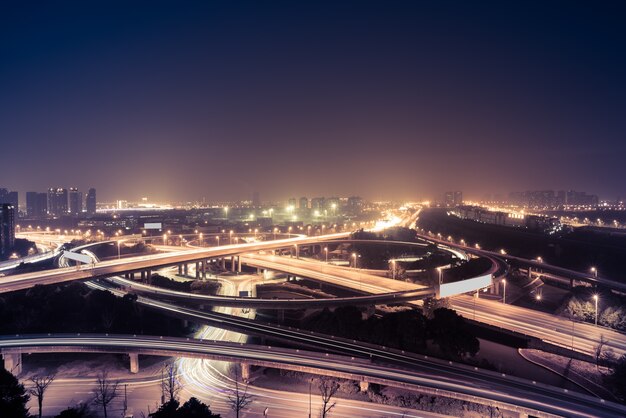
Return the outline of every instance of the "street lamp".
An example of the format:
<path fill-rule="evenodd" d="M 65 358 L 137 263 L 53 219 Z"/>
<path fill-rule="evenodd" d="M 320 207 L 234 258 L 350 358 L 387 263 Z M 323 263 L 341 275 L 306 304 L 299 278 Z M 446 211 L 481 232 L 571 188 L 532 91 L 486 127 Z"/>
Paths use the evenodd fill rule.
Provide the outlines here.
<path fill-rule="evenodd" d="M 597 278 L 598 276 L 598 272 L 596 268 L 597 267 L 591 267 L 591 269 L 590 270 L 593 275 L 594 278 Z"/>
<path fill-rule="evenodd" d="M 537 258 L 537 262 L 542 263 L 543 261 L 542 257 L 540 256 L 538 257 Z"/>
<path fill-rule="evenodd" d="M 502 279 L 503 289 L 503 304 L 506 304 L 506 279 Z"/>
<path fill-rule="evenodd" d="M 595 324 L 597 327 L 598 323 L 598 302 L 599 298 L 598 294 L 594 294 L 593 297 L 593 298 L 595 302 Z"/>
<path fill-rule="evenodd" d="M 542 297 L 541 294 L 537 293 L 535 297 L 535 298 L 538 302 L 541 301 Z"/>

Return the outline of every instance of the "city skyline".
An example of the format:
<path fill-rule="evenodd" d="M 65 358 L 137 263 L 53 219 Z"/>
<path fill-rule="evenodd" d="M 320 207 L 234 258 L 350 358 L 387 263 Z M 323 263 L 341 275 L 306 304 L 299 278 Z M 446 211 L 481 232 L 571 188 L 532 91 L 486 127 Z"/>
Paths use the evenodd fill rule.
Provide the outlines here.
<path fill-rule="evenodd" d="M 0 153 L 3 183 L 18 191 L 43 190 L 55 185 L 98 188 L 103 201 L 148 196 L 156 200 L 247 200 L 256 190 L 267 200 L 281 199 L 303 189 L 307 195 L 359 195 L 372 199 L 414 199 L 458 189 L 471 196 L 515 190 L 560 189 L 588 190 L 610 199 L 625 196 L 623 154 L 626 61 L 618 52 L 626 37 L 621 21 L 622 5 L 512 5 L 487 2 L 483 5 L 399 3 L 383 8 L 374 1 L 336 4 L 249 5 L 193 3 L 181 8 L 133 3 L 121 14 L 113 4 L 93 8 L 78 3 L 66 6 L 3 4 L 0 45 L 4 59 L 0 71 L 0 134 L 5 152 Z"/>

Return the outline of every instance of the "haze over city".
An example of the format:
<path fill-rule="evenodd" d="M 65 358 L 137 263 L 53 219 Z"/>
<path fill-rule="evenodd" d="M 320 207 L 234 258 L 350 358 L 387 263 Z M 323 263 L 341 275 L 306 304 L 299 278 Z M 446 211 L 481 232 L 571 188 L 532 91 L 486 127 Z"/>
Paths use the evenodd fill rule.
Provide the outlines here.
<path fill-rule="evenodd" d="M 626 417 L 626 118 L 626 3 L 622 1 L 569 2 L 435 1 L 81 1 L 28 2 L 0 1 L 0 418 L 427 418 Z"/>
<path fill-rule="evenodd" d="M 568 2 L 504 4 L 500 2 L 346 2 L 309 3 L 195 2 L 176 7 L 167 2 L 122 4 L 113 2 L 95 4 L 80 2 L 29 4 L 5 1 L 0 7 L 0 123 L 2 183 L 16 190 L 42 190 L 51 186 L 97 187 L 103 200 L 134 199 L 145 195 L 157 200 L 232 200 L 249 198 L 254 190 L 269 200 L 298 195 L 361 195 L 374 199 L 433 198 L 450 189 L 462 189 L 469 198 L 489 193 L 539 189 L 584 189 L 612 199 L 625 195 L 623 155 L 625 151 L 626 60 L 620 52 L 626 40 L 623 3 L 575 4 Z"/>

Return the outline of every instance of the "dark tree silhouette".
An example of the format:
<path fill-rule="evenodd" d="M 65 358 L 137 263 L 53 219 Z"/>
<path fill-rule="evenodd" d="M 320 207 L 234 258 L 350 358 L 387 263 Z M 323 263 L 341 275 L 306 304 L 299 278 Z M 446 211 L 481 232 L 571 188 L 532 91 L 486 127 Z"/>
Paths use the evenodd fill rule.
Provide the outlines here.
<path fill-rule="evenodd" d="M 323 406 L 322 404 L 321 418 L 326 418 L 330 413 L 332 409 L 336 406 L 336 402 L 331 403 L 332 399 L 338 390 L 339 388 L 339 383 L 334 379 L 326 377 L 320 378 L 319 389 L 322 399 Z"/>
<path fill-rule="evenodd" d="M 29 416 L 26 404 L 30 398 L 22 384 L 20 384 L 17 378 L 3 368 L 0 368 L 0 417 L 25 418 Z"/>
<path fill-rule="evenodd" d="M 107 407 L 118 395 L 117 391 L 119 383 L 118 381 L 112 382 L 108 379 L 108 372 L 103 372 L 98 375 L 97 381 L 97 387 L 93 390 L 94 396 L 93 402 L 95 405 L 102 406 L 103 410 L 104 418 L 108 418 Z"/>
<path fill-rule="evenodd" d="M 44 396 L 45 392 L 50 384 L 54 381 L 56 375 L 52 374 L 51 375 L 41 376 L 34 376 L 30 378 L 33 387 L 29 388 L 29 393 L 37 398 L 38 404 L 38 417 L 41 418 L 42 416 L 42 409 Z"/>

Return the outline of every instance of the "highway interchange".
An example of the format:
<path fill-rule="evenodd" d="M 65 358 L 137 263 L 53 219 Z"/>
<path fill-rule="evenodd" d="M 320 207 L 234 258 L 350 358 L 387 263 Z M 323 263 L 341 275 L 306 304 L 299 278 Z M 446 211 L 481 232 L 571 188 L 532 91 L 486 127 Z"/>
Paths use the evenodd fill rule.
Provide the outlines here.
<path fill-rule="evenodd" d="M 30 287 L 34 283 L 60 282 L 70 280 L 112 276 L 116 273 L 128 271 L 129 267 L 139 269 L 149 266 L 155 269 L 182 262 L 223 255 L 244 254 L 243 263 L 320 280 L 330 280 L 333 284 L 358 290 L 363 293 L 379 294 L 412 291 L 416 291 L 415 284 L 410 288 L 403 282 L 390 280 L 345 268 L 307 260 L 261 254 L 267 250 L 296 244 L 313 243 L 319 241 L 321 237 L 297 237 L 280 242 L 243 244 L 206 249 L 180 251 L 173 253 L 128 258 L 123 260 L 111 260 L 95 265 L 93 273 L 73 268 L 61 269 L 44 274 L 10 276 L 7 284 L 3 284 L 2 291 Z M 549 315 L 491 301 L 462 296 L 454 298 L 453 307 L 464 316 L 538 337 L 566 347 L 571 343 L 571 322 Z M 259 322 L 217 313 L 202 312 L 141 297 L 142 303 L 151 304 L 154 308 L 169 310 L 179 315 L 211 322 L 227 322 L 235 329 L 246 329 L 253 334 L 263 327 L 262 335 L 277 335 L 277 330 L 260 326 Z M 595 337 L 599 338 L 598 330 L 586 324 L 576 324 L 575 349 L 588 352 L 593 349 Z M 322 341 L 328 336 L 320 336 L 314 344 L 307 340 L 308 346 L 324 347 L 347 354 L 364 355 L 363 347 L 350 347 L 350 343 L 337 349 L 338 341 Z M 623 335 L 617 333 L 608 337 L 617 352 L 624 352 L 626 348 Z M 282 338 L 293 341 L 304 337 L 296 331 L 281 329 Z M 375 355 L 389 362 L 407 363 L 407 359 L 389 358 L 389 351 Z M 493 393 L 506 393 L 506 388 L 512 386 L 508 378 L 501 388 L 497 388 Z M 465 378 L 469 379 L 468 372 L 453 377 L 457 380 Z M 346 234 L 336 234 L 323 239 L 344 238 Z M 531 311 L 533 324 L 529 325 L 528 316 Z M 535 408 L 547 410 L 547 404 L 539 408 L 536 403 Z M 498 397 L 491 394 L 488 398 L 493 401 Z M 561 408 L 569 401 L 565 401 L 556 406 Z M 569 400 L 572 394 L 562 394 Z M 539 397 L 534 398 L 540 405 Z M 515 317 L 525 319 L 515 321 Z M 551 410 L 557 415 L 563 414 Z M 421 363 L 420 368 L 427 367 Z M 573 414 L 575 408 L 568 412 Z M 433 365 L 430 358 L 428 364 Z M 583 409 L 577 408 L 582 413 Z"/>

